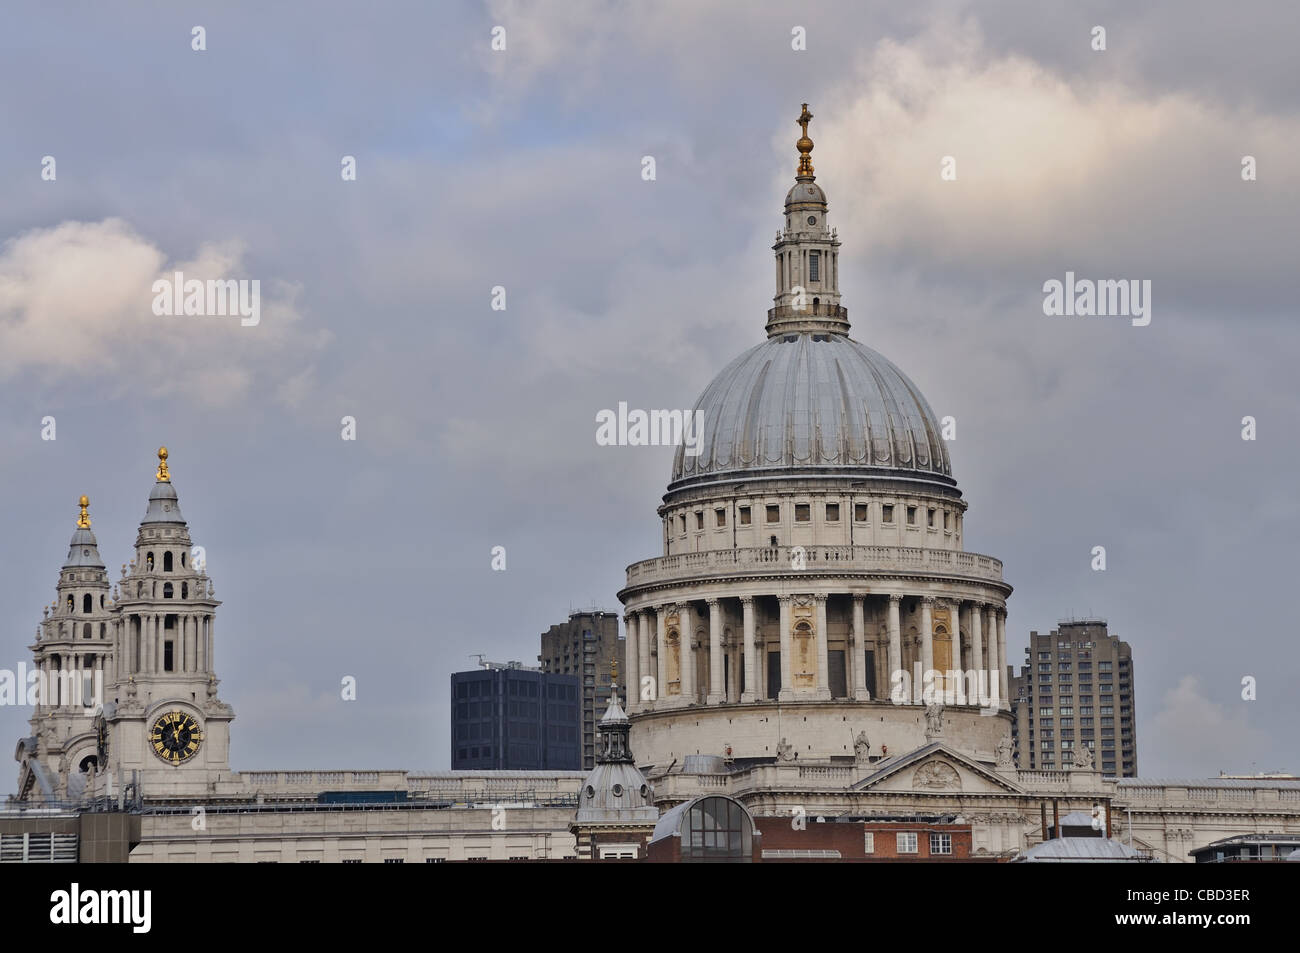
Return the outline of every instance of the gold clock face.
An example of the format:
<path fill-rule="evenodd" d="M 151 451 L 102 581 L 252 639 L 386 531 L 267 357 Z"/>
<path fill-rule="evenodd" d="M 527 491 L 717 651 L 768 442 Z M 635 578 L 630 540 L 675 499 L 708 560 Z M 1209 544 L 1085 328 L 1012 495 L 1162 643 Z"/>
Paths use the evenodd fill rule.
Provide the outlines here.
<path fill-rule="evenodd" d="M 150 732 L 149 741 L 157 755 L 168 764 L 178 765 L 187 761 L 197 753 L 203 740 L 201 728 L 192 716 L 180 711 L 171 711 L 160 716 L 154 723 Z"/>

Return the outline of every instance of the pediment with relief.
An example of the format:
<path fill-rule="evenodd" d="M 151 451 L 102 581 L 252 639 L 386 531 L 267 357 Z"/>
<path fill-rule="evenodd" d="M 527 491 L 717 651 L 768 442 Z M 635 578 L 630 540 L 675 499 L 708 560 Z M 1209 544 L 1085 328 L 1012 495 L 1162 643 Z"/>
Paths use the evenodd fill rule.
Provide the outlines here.
<path fill-rule="evenodd" d="M 895 761 L 882 765 L 852 786 L 854 790 L 892 791 L 918 793 L 955 794 L 992 794 L 1023 793 L 1019 787 L 1003 777 L 962 755 L 938 743 L 933 743 Z"/>

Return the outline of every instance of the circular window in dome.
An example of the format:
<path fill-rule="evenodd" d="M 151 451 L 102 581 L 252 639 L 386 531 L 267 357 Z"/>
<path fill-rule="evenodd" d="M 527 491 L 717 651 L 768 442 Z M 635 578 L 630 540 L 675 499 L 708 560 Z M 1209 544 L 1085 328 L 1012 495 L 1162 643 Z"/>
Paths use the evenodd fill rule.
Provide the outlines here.
<path fill-rule="evenodd" d="M 640 788 L 640 793 L 643 798 L 648 797 L 649 791 L 648 785 L 642 784 Z"/>
<path fill-rule="evenodd" d="M 624 793 L 624 789 L 621 784 L 615 783 L 611 789 L 613 794 L 617 797 L 621 797 Z"/>
<path fill-rule="evenodd" d="M 585 789 L 585 793 L 588 798 L 593 798 L 595 794 L 594 788 L 589 784 Z"/>
<path fill-rule="evenodd" d="M 816 224 L 816 220 L 815 216 L 810 216 L 807 220 L 807 224 L 811 226 Z"/>

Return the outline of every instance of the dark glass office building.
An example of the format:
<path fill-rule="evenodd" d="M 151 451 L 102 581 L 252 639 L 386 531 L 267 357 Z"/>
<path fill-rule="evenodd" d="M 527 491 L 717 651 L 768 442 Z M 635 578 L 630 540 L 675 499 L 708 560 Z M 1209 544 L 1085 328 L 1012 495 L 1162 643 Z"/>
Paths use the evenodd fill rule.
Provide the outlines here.
<path fill-rule="evenodd" d="M 577 770 L 582 767 L 581 724 L 582 700 L 578 675 L 551 674 L 510 664 L 451 674 L 452 770 Z"/>

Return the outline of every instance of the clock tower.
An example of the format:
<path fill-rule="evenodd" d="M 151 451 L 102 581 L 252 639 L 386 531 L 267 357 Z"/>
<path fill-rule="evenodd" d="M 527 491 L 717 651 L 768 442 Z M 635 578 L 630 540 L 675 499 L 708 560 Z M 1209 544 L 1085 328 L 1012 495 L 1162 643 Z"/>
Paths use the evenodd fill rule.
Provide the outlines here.
<path fill-rule="evenodd" d="M 218 698 L 214 661 L 216 600 L 201 547 L 194 547 L 169 473 L 167 448 L 159 448 L 156 480 L 135 542 L 135 557 L 116 585 L 112 613 L 117 677 L 104 710 L 107 769 L 122 782 L 138 781 L 138 792 L 147 800 L 183 799 L 210 793 L 229 773 L 229 729 L 234 710 Z"/>

